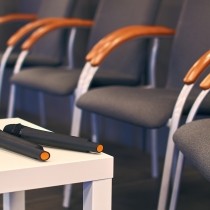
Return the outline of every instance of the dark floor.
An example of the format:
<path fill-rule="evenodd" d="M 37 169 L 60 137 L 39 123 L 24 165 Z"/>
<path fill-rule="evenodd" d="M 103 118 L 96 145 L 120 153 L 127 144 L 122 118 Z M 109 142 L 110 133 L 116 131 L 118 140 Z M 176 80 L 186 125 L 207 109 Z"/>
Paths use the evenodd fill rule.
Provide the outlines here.
<path fill-rule="evenodd" d="M 160 180 L 153 180 L 150 176 L 150 164 L 149 156 L 138 149 L 132 148 L 127 148 L 124 146 L 104 143 L 105 147 L 105 152 L 114 156 L 115 158 L 115 176 L 113 180 L 113 210 L 156 210 L 158 192 Z M 183 180 L 178 206 L 178 210 L 210 210 L 210 184 L 204 179 L 194 170 L 189 165 L 185 170 Z M 55 187 L 41 189 L 26 191 L 26 210 L 62 210 L 62 200 L 63 186 Z M 82 184 L 75 184 L 73 190 L 72 204 L 70 209 L 78 210 L 82 210 Z M 0 195 L 0 210 L 2 210 L 2 195 Z"/>

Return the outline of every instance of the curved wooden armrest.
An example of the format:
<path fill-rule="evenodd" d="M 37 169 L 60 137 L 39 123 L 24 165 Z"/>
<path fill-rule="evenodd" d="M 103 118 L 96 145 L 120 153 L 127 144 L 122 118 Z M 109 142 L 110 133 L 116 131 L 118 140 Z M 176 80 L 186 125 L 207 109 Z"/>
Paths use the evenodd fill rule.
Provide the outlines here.
<path fill-rule="evenodd" d="M 55 17 L 51 18 L 45 18 L 36 20 L 29 23 L 20 28 L 16 33 L 11 36 L 7 42 L 7 46 L 14 46 L 20 39 L 33 30 L 37 28 L 46 24 L 47 24 L 64 19 L 65 18 L 58 18 Z"/>
<path fill-rule="evenodd" d="M 1 16 L 0 19 L 0 24 L 11 22 L 16 21 L 23 21 L 21 20 L 30 21 L 34 20 L 38 17 L 34 14 L 8 14 L 10 15 Z"/>
<path fill-rule="evenodd" d="M 131 29 L 139 26 L 130 26 L 128 27 L 124 27 L 116 30 L 110 33 L 97 42 L 88 53 L 86 56 L 86 61 L 90 61 L 91 59 L 95 57 L 95 55 L 101 51 L 109 45 L 109 41 L 110 42 L 117 37 L 123 34 L 129 30 L 133 30 Z"/>
<path fill-rule="evenodd" d="M 33 45 L 33 44 L 46 34 L 54 30 L 63 28 L 72 27 L 90 27 L 93 25 L 93 21 L 91 20 L 84 20 L 76 18 L 71 18 L 73 19 L 68 19 L 56 21 L 55 23 L 51 23 L 45 26 L 43 26 L 38 29 L 22 44 L 21 49 L 24 50 L 29 50 Z"/>
<path fill-rule="evenodd" d="M 210 89 L 210 74 L 208 74 L 203 80 L 200 84 L 200 88 L 204 90 Z"/>
<path fill-rule="evenodd" d="M 92 66 L 97 66 L 101 64 L 101 63 L 110 53 L 112 51 L 120 45 L 128 41 L 136 38 L 145 37 L 149 38 L 152 37 L 157 37 L 170 36 L 174 35 L 175 31 L 172 29 L 166 27 L 160 26 L 128 26 L 130 27 L 123 28 L 116 31 L 116 35 L 114 32 L 112 35 L 108 36 L 108 40 L 105 36 L 105 39 L 93 52 L 90 53 L 94 54 L 94 55 L 91 60 L 89 60 Z"/>
<path fill-rule="evenodd" d="M 185 84 L 190 84 L 194 83 L 199 76 L 210 64 L 210 50 L 209 50 L 200 57 L 190 69 L 187 73 L 183 80 Z"/>

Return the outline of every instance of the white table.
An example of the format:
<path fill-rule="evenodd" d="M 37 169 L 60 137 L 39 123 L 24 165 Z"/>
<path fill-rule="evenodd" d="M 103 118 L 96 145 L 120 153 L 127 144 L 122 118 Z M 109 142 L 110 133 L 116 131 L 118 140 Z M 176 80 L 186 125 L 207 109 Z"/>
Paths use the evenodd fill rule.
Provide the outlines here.
<path fill-rule="evenodd" d="M 113 157 L 103 153 L 96 154 L 77 152 L 51 148 L 45 147 L 45 148 L 51 155 L 50 160 L 43 162 L 8 151 L 0 148 L 0 193 L 3 194 L 3 210 L 25 210 L 25 190 L 70 184 L 83 182 L 83 210 L 111 210 L 112 183 L 113 173 Z M 18 123 L 35 128 L 43 129 L 19 118 L 13 118 L 9 119 L 0 119 L 0 129 L 3 129 L 5 125 L 12 123 Z"/>

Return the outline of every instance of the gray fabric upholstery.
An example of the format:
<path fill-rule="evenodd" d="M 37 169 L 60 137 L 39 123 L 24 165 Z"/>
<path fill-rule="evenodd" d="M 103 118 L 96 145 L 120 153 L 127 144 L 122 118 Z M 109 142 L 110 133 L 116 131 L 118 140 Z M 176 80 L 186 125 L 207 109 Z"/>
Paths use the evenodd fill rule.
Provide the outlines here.
<path fill-rule="evenodd" d="M 47 59 L 54 59 L 58 61 L 56 63 L 62 64 L 61 63 L 65 62 L 65 58 L 66 50 L 65 44 L 67 40 L 67 30 L 57 30 L 40 39 L 32 48 L 30 52 L 33 56 L 37 56 L 39 58 L 42 56 Z M 74 8 L 74 0 L 61 0 L 63 1 L 55 0 L 45 0 L 41 2 L 37 15 L 39 17 L 37 18 L 55 17 L 67 17 L 71 16 L 73 8 Z"/>
<path fill-rule="evenodd" d="M 57 58 L 57 59 L 55 58 L 47 57 L 39 55 L 29 54 L 24 62 L 24 67 L 35 66 L 56 66 L 61 65 L 61 60 Z M 15 53 L 15 52 L 10 55 L 10 56 L 7 63 L 7 67 L 12 68 L 10 67 L 14 67 L 14 65 L 19 55 L 19 53 Z M 0 60 L 2 57 L 2 53 L 0 56 Z"/>
<path fill-rule="evenodd" d="M 145 1 L 133 0 L 128 1 L 126 0 L 120 1 L 120 5 L 118 0 L 100 0 L 96 15 L 94 21 L 94 25 L 91 30 L 88 48 L 91 48 L 98 40 L 114 30 L 119 28 L 125 26 L 133 24 L 148 24 L 150 25 L 154 23 L 159 4 L 159 0 L 143 0 Z M 99 70 L 94 81 L 92 85 L 95 86 L 110 85 L 114 84 L 119 85 L 134 85 L 138 84 L 140 79 L 140 75 L 144 72 L 145 68 L 146 58 L 148 43 L 144 41 L 138 41 L 134 41 L 127 44 L 113 53 L 102 66 L 103 71 Z M 32 82 L 24 82 L 24 77 L 26 74 L 25 72 L 20 72 L 19 74 L 12 77 L 12 83 L 22 84 L 26 87 L 39 89 L 41 91 L 45 91 L 51 89 L 51 94 L 57 94 L 58 92 L 62 92 L 62 90 L 56 90 L 53 93 L 53 89 L 49 88 L 52 86 L 50 83 L 48 88 L 40 86 L 40 81 L 34 78 L 33 73 L 27 75 L 27 80 Z M 66 81 L 60 81 L 61 83 L 66 84 L 66 89 L 72 85 L 67 83 L 71 81 L 66 76 Z M 59 68 L 57 72 L 53 68 L 51 69 L 53 76 L 57 73 L 59 78 Z M 50 69 L 47 69 L 47 74 L 49 73 Z M 44 75 L 44 71 L 42 68 L 42 72 Z M 68 74 L 72 74 L 70 70 Z M 122 59 L 123 56 L 127 59 Z M 57 86 L 58 89 L 61 86 Z M 42 74 L 39 75 L 42 77 Z M 26 69 L 27 71 L 30 69 Z M 45 82 L 46 84 L 49 82 Z M 69 94 L 72 92 L 71 90 Z"/>
<path fill-rule="evenodd" d="M 152 89 L 148 90 L 146 89 L 126 87 L 118 87 L 102 88 L 95 90 L 91 90 L 80 98 L 77 103 L 80 108 L 106 116 L 121 120 L 141 126 L 151 128 L 155 128 L 163 126 L 171 116 L 176 99 L 183 85 L 182 79 L 188 70 L 201 55 L 209 49 L 210 41 L 210 30 L 207 29 L 209 12 L 208 8 L 210 8 L 210 1 L 206 0 L 202 0 L 197 8 L 197 0 L 187 0 L 183 8 L 176 31 L 177 31 L 173 41 L 173 47 L 169 69 L 169 77 L 168 86 L 175 86 L 173 92 L 167 90 L 173 88 Z M 209 112 L 208 109 L 210 102 L 207 98 L 202 109 L 202 113 Z M 194 97 L 187 101 L 192 104 Z"/>
<path fill-rule="evenodd" d="M 44 67 L 40 67 L 38 68 L 32 68 L 28 70 L 24 70 L 19 73 L 20 74 L 14 75 L 12 76 L 11 81 L 15 80 L 15 83 L 23 87 L 28 87 L 29 85 L 31 89 L 38 90 L 42 89 L 41 90 L 47 93 L 52 93 L 56 95 L 66 95 L 71 94 L 74 90 L 77 84 L 78 79 L 80 74 L 80 70 L 73 70 L 75 71 L 68 70 L 65 68 L 61 68 L 52 70 L 51 68 Z"/>
<path fill-rule="evenodd" d="M 77 102 L 78 107 L 95 113 L 134 124 L 140 126 L 150 128 L 158 128 L 166 124 L 168 120 L 171 116 L 179 91 L 174 89 L 145 89 L 141 87 L 123 87 L 118 86 L 112 87 L 99 88 L 91 90 L 79 98 Z M 206 98 L 205 102 L 200 110 L 200 114 L 206 113 L 208 111 L 210 114 L 209 106 L 210 102 L 210 98 Z M 197 94 L 195 91 L 194 93 L 190 95 L 188 102 L 185 107 L 185 113 L 189 110 Z"/>
<path fill-rule="evenodd" d="M 0 14 L 1 16 L 7 14 L 11 13 L 15 13 L 18 12 L 18 8 L 19 0 L 10 0 L 6 1 L 2 0 L 0 2 L 1 5 L 0 10 Z"/>
<path fill-rule="evenodd" d="M 25 64 L 28 66 L 44 65 L 53 66 L 61 65 L 62 63 L 66 62 L 65 58 L 66 54 L 66 49 L 65 45 L 67 38 L 67 30 L 58 30 L 48 35 L 36 43 L 32 48 L 30 52 L 30 56 L 26 60 Z M 54 17 L 68 17 L 72 14 L 74 7 L 74 0 L 61 0 L 63 1 L 55 0 L 45 0 L 40 3 L 37 13 L 37 18 Z M 18 46 L 9 58 L 8 63 L 8 67 L 14 66 L 16 61 L 17 55 L 20 51 L 19 46 Z M 21 25 L 16 23 L 5 24 L 5 27 L 10 27 L 10 25 L 17 25 L 10 36 L 7 35 L 6 41 Z M 26 7 L 24 10 L 26 11 Z"/>
<path fill-rule="evenodd" d="M 62 61 L 58 58 L 46 57 L 44 56 L 31 54 L 31 55 L 28 56 L 24 62 L 24 67 L 33 66 L 56 66 L 61 65 Z"/>
<path fill-rule="evenodd" d="M 151 25 L 155 24 L 155 20 L 157 15 L 160 4 L 160 1 L 156 0 L 157 1 L 145 0 L 141 1 L 137 0 L 129 0 L 131 1 L 123 0 L 120 1 L 116 0 L 101 0 L 97 13 L 95 17 L 95 23 L 91 31 L 90 40 L 88 50 L 100 39 L 107 34 L 121 27 L 129 25 Z M 112 52 L 110 56 L 102 63 L 101 69 L 109 74 L 110 70 L 115 71 L 119 74 L 127 74 L 129 79 L 130 77 L 133 80 L 132 85 L 136 85 L 139 84 L 142 74 L 144 74 L 147 67 L 147 60 L 148 44 L 147 40 L 135 40 L 125 44 L 116 50 Z"/>
<path fill-rule="evenodd" d="M 57 30 L 53 32 L 48 34 L 41 39 L 34 45 L 30 51 L 30 55 L 26 59 L 24 63 L 24 67 L 33 66 L 53 66 L 63 65 L 67 63 L 68 56 L 67 53 L 67 45 L 68 35 L 70 30 L 65 29 L 61 30 Z M 66 17 L 89 18 L 93 18 L 94 11 L 96 8 L 97 4 L 96 0 L 90 0 L 86 1 L 80 0 L 75 1 L 73 0 L 61 0 L 63 1 L 55 0 L 44 0 L 39 3 L 40 5 L 38 9 L 37 16 L 38 18 L 55 17 Z M 80 42 L 80 48 L 86 47 L 88 34 L 85 30 L 79 30 L 80 37 L 83 41 Z M 17 57 L 17 53 L 12 53 L 8 60 L 7 65 L 9 67 L 13 67 L 16 61 Z M 77 53 L 74 58 L 78 60 L 78 63 L 84 63 L 84 58 L 79 57 L 79 53 Z M 16 52 L 19 53 L 19 47 L 16 47 Z M 83 7 L 86 6 L 86 8 Z"/>
<path fill-rule="evenodd" d="M 11 82 L 22 86 L 23 87 L 29 87 L 35 90 L 41 90 L 44 92 L 56 95 L 69 95 L 73 92 L 76 87 L 79 76 L 81 72 L 81 69 L 70 69 L 66 67 L 53 68 L 47 67 L 31 67 L 28 69 L 26 68 L 19 73 L 11 76 Z M 105 84 L 103 85 L 113 84 L 113 83 L 117 84 L 121 84 L 128 85 L 132 84 L 132 76 L 129 81 L 129 75 L 125 74 L 120 74 L 120 75 L 115 72 L 110 72 L 108 75 L 102 71 L 99 71 L 95 77 L 92 86 L 98 86 L 100 81 L 100 85 Z M 34 64 L 34 60 L 30 59 L 30 55 L 28 65 Z M 46 65 L 47 60 L 43 58 L 43 64 L 45 61 Z M 25 65 L 27 65 L 27 61 L 26 63 Z"/>
<path fill-rule="evenodd" d="M 113 118 L 119 120 L 146 127 L 157 127 L 161 126 L 166 123 L 173 109 L 173 106 L 177 96 L 177 91 L 170 90 L 163 93 L 164 90 L 158 90 L 152 91 L 149 89 L 145 89 L 138 87 L 132 87 L 130 88 L 117 86 L 119 87 L 114 87 L 98 88 L 91 90 L 87 93 L 82 96 L 77 102 L 77 106 L 82 109 L 96 113 L 104 116 Z M 168 100 L 169 95 L 173 100 Z M 160 95 L 160 98 L 155 96 Z"/>
<path fill-rule="evenodd" d="M 180 17 L 180 21 L 178 21 L 178 25 L 176 29 L 176 34 L 174 38 L 172 49 L 170 64 L 168 76 L 167 86 L 169 87 L 178 88 L 183 85 L 182 79 L 183 79 L 186 73 L 191 66 L 198 58 L 200 56 L 209 49 L 210 41 L 210 31 L 208 27 L 207 28 L 209 16 L 210 1 L 206 0 L 202 0 L 198 2 L 193 0 L 191 1 L 185 1 L 184 7 Z"/>
<path fill-rule="evenodd" d="M 70 0 L 63 0 L 62 2 L 57 0 L 45 0 L 41 2 L 39 9 L 37 13 L 38 18 L 43 18 L 48 17 L 52 15 L 56 17 L 68 17 L 73 11 L 73 9 L 75 2 Z"/>
<path fill-rule="evenodd" d="M 40 5 L 41 4 L 43 0 L 18 0 L 18 10 L 22 13 L 32 13 L 36 14 L 39 9 Z"/>
<path fill-rule="evenodd" d="M 205 119 L 201 120 L 197 120 L 182 126 L 175 132 L 173 138 L 175 143 L 178 148 L 195 166 L 207 179 L 209 182 L 210 180 L 210 119 Z"/>
<path fill-rule="evenodd" d="M 19 23 L 15 22 L 16 23 L 4 24 L 0 24 L 0 37 L 1 35 L 0 44 L 0 51 L 3 52 L 6 48 L 6 43 L 8 39 L 22 24 L 18 22 Z M 18 13 L 20 12 L 19 5 L 20 1 L 18 0 L 0 0 L 0 16 L 2 16 L 13 13 Z"/>
<path fill-rule="evenodd" d="M 84 28 L 77 28 L 77 31 L 76 36 L 74 42 L 74 51 L 73 53 L 74 57 L 74 61 L 73 61 L 75 69 L 76 68 L 82 68 L 85 62 L 85 59 L 84 59 L 87 53 L 87 47 L 90 35 L 91 27 L 90 29 Z M 77 0 L 75 6 L 74 5 L 74 10 L 72 16 L 73 17 L 78 17 L 80 18 L 93 20 L 95 16 L 95 13 L 97 9 L 98 3 L 99 5 L 100 0 L 85 0 L 87 1 L 81 0 Z"/>

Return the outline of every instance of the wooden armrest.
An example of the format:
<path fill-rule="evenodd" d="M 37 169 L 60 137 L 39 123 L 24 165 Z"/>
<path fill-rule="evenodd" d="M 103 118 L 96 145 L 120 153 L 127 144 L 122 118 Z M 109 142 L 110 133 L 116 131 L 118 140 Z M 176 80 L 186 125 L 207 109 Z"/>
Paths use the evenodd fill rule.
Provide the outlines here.
<path fill-rule="evenodd" d="M 210 74 L 208 74 L 200 84 L 200 88 L 204 90 L 210 89 Z"/>
<path fill-rule="evenodd" d="M 202 55 L 190 69 L 187 73 L 183 80 L 185 84 L 190 84 L 194 83 L 199 76 L 210 64 L 210 50 L 208 51 Z M 204 83 L 206 83 L 205 81 Z"/>
<path fill-rule="evenodd" d="M 120 45 L 128 41 L 136 38 L 145 37 L 149 38 L 152 37 L 157 37 L 170 36 L 174 35 L 175 31 L 172 29 L 166 27 L 160 26 L 131 26 L 117 30 L 115 35 L 115 32 L 110 36 L 105 37 L 105 40 L 97 47 L 95 51 L 91 52 L 94 55 L 91 60 L 89 60 L 92 66 L 97 66 L 101 64 L 101 63 L 110 53 L 112 51 Z"/>
<path fill-rule="evenodd" d="M 34 20 L 38 17 L 34 14 L 8 14 L 10 15 L 1 16 L 0 19 L 0 24 L 11 22 L 16 21 L 23 21 L 21 20 L 30 21 Z"/>
<path fill-rule="evenodd" d="M 33 30 L 41 26 L 58 21 L 63 19 L 65 18 L 58 18 L 54 17 L 56 18 L 45 18 L 36 20 L 25 25 L 19 29 L 16 33 L 11 36 L 7 42 L 7 46 L 14 46 L 20 39 Z"/>
<path fill-rule="evenodd" d="M 63 28 L 72 27 L 90 27 L 93 25 L 93 21 L 91 20 L 84 20 L 76 18 L 71 18 L 73 19 L 68 19 L 56 21 L 55 23 L 51 23 L 45 26 L 43 26 L 38 29 L 22 44 L 21 49 L 24 50 L 29 50 L 33 45 L 33 44 L 46 34 L 54 30 Z"/>
<path fill-rule="evenodd" d="M 122 34 L 123 34 L 129 30 L 134 27 L 137 27 L 135 26 L 130 26 L 128 27 L 124 27 L 116 30 L 110 33 L 96 43 L 88 53 L 86 56 L 86 61 L 90 61 L 90 60 L 95 57 L 94 56 L 105 48 L 106 48 L 108 44 L 109 46 L 109 42 L 110 42 L 114 39 Z"/>

